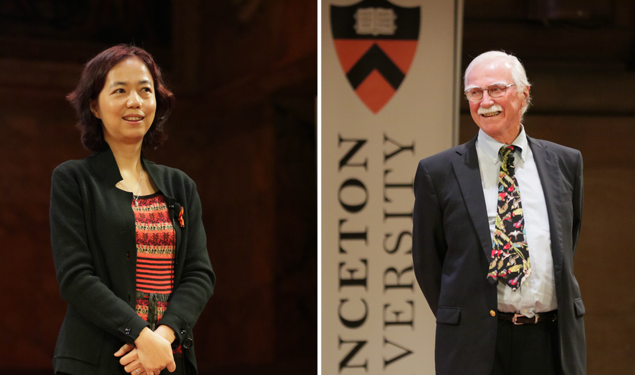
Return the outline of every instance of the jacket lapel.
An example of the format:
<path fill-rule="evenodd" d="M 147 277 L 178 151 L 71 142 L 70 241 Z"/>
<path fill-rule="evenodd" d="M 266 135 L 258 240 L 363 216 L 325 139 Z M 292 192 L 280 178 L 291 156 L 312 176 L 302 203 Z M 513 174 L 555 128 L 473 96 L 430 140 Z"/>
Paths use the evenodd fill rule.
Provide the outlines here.
<path fill-rule="evenodd" d="M 476 137 L 457 150 L 458 155 L 452 163 L 457 180 L 459 184 L 462 196 L 469 212 L 470 218 L 477 233 L 485 256 L 489 263 L 491 259 L 492 244 L 487 215 L 487 211 L 484 197 L 477 154 L 475 145 Z"/>
<path fill-rule="evenodd" d="M 124 231 L 120 234 L 126 235 L 128 239 L 134 241 L 135 231 L 135 218 L 131 205 L 133 193 L 122 190 L 116 186 L 119 181 L 123 181 L 115 158 L 108 144 L 104 142 L 104 146 L 102 150 L 95 153 L 88 158 L 89 165 L 93 171 L 92 176 L 102 181 L 103 185 L 99 192 L 106 195 L 108 201 L 115 203 L 110 206 L 110 210 L 115 214 L 115 217 L 122 218 L 126 223 Z M 130 199 L 121 199 L 124 196 Z"/>
<path fill-rule="evenodd" d="M 562 180 L 556 154 L 548 150 L 545 145 L 527 136 L 530 147 L 532 150 L 544 193 L 547 209 L 550 229 L 551 247 L 556 280 L 560 280 L 563 264 L 563 242 L 561 216 L 562 212 L 561 192 Z M 557 282 L 557 286 L 561 284 Z"/>
<path fill-rule="evenodd" d="M 93 175 L 103 179 L 108 188 L 116 188 L 115 186 L 122 178 L 115 158 L 108 144 L 104 142 L 104 146 L 102 150 L 94 153 L 88 159 L 90 163 L 89 164 L 93 170 L 94 174 Z"/>

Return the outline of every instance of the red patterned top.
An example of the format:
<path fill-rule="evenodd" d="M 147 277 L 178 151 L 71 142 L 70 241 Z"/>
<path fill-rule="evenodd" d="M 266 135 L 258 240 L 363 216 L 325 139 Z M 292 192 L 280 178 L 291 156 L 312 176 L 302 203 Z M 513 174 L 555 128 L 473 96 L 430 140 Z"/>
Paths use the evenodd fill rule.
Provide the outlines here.
<path fill-rule="evenodd" d="M 165 199 L 162 193 L 158 192 L 151 195 L 138 198 L 138 207 L 133 199 L 132 206 L 135 216 L 137 257 L 136 266 L 136 311 L 139 316 L 150 323 L 150 327 L 153 331 L 163 316 L 168 305 L 168 299 L 173 288 L 174 280 L 175 234 Z M 180 346 L 175 352 L 180 352 Z"/>
<path fill-rule="evenodd" d="M 174 279 L 174 264 L 175 242 L 174 229 L 168 211 L 164 196 L 160 192 L 149 196 L 139 197 L 138 206 L 133 202 L 132 207 L 135 214 L 137 253 L 136 276 L 137 290 L 147 293 L 156 293 L 167 294 L 171 293 Z"/>

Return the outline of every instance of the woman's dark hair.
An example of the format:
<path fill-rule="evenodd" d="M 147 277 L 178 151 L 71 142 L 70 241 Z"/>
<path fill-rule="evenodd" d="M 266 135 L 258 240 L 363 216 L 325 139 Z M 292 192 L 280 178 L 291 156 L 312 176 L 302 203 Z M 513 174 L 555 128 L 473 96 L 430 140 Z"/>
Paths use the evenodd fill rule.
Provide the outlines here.
<path fill-rule="evenodd" d="M 143 148 L 155 148 L 163 143 L 167 137 L 163 130 L 166 122 L 175 105 L 175 98 L 172 92 L 166 87 L 159 68 L 150 54 L 141 48 L 129 45 L 121 44 L 104 50 L 92 59 L 85 65 L 79 82 L 75 90 L 66 97 L 76 111 L 79 120 L 77 126 L 81 133 L 81 140 L 84 147 L 93 152 L 101 150 L 105 145 L 102 124 L 101 120 L 95 117 L 90 109 L 90 102 L 97 99 L 104 86 L 107 75 L 112 68 L 123 60 L 135 57 L 140 59 L 146 65 L 152 76 L 155 90 L 157 105 L 154 121 L 143 140 Z"/>

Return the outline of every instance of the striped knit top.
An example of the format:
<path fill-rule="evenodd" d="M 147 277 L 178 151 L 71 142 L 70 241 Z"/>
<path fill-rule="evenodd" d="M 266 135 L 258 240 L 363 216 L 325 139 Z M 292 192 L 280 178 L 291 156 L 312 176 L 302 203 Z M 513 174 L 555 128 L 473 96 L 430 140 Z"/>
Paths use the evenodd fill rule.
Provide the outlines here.
<path fill-rule="evenodd" d="M 169 215 L 165 198 L 160 192 L 147 196 L 138 198 L 138 206 L 133 202 L 132 207 L 135 214 L 137 255 L 136 272 L 136 289 L 141 292 L 167 294 L 171 293 L 174 279 L 174 266 L 175 242 L 174 229 Z"/>
<path fill-rule="evenodd" d="M 151 195 L 138 197 L 138 206 L 133 199 L 132 206 L 135 217 L 137 257 L 136 266 L 136 313 L 149 323 L 152 330 L 156 329 L 157 324 L 161 319 L 168 306 L 168 299 L 173 288 L 174 280 L 175 234 L 165 199 L 161 191 Z M 175 353 L 181 352 L 179 348 Z"/>

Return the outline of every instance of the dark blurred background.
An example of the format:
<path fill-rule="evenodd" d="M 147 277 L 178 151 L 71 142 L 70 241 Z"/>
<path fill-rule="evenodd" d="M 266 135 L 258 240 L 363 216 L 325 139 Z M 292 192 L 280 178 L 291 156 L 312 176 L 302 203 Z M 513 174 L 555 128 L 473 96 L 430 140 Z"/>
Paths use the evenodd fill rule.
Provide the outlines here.
<path fill-rule="evenodd" d="M 196 181 L 202 204 L 210 257 L 218 278 L 217 289 L 195 327 L 197 357 L 201 374 L 299 374 L 317 372 L 317 137 L 316 116 L 317 78 L 317 3 L 313 0 L 245 0 L 185 1 L 167 0 L 103 1 L 4 0 L 0 1 L 0 190 L 0 249 L 2 256 L 0 263 L 0 374 L 51 374 L 53 350 L 66 307 L 59 294 L 51 253 L 48 216 L 51 171 L 61 162 L 90 155 L 81 147 L 74 114 L 64 97 L 77 83 L 83 64 L 100 51 L 118 43 L 133 43 L 152 53 L 177 96 L 177 106 L 168 123 L 169 140 L 162 148 L 145 152 L 148 159 L 183 170 Z"/>
<path fill-rule="evenodd" d="M 635 182 L 635 41 L 635 2 L 631 0 L 465 0 L 463 39 L 463 71 L 474 57 L 487 50 L 502 49 L 519 57 L 525 66 L 532 87 L 533 105 L 528 111 L 523 122 L 529 136 L 548 140 L 581 150 L 584 160 L 585 198 L 582 232 L 575 259 L 575 273 L 580 285 L 586 310 L 587 358 L 589 375 L 619 374 L 635 374 L 635 293 L 633 289 L 633 266 L 635 262 L 635 252 L 628 239 L 635 222 L 635 200 L 632 193 Z M 471 119 L 467 102 L 463 99 L 460 120 L 460 143 L 466 142 L 477 134 L 478 129 Z"/>

